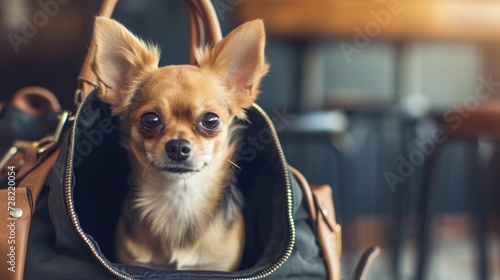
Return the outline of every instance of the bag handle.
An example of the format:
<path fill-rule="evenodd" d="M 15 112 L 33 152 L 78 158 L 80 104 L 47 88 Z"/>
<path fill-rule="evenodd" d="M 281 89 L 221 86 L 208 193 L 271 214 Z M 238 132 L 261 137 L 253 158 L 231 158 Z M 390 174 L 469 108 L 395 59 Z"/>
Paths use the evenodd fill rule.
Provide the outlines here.
<path fill-rule="evenodd" d="M 211 43 L 216 43 L 222 39 L 222 34 L 219 21 L 213 5 L 210 0 L 184 0 L 188 16 L 188 20 L 190 28 L 190 40 L 189 63 L 194 65 L 196 63 L 194 55 L 194 50 L 199 46 L 205 43 L 207 32 Z M 91 67 L 95 54 L 95 40 L 92 38 L 78 78 L 78 87 L 75 94 L 75 104 L 77 105 L 94 89 L 98 86 L 98 80 L 93 72 Z M 106 17 L 111 17 L 118 0 L 104 0 L 98 14 Z"/>

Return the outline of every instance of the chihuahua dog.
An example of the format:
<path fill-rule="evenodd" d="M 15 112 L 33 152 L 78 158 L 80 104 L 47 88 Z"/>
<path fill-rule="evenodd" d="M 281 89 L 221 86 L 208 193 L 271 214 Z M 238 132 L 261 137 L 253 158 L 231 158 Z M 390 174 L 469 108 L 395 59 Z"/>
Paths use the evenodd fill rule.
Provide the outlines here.
<path fill-rule="evenodd" d="M 97 17 L 95 25 L 96 53 L 93 64 L 93 69 L 100 82 L 100 96 L 103 102 L 110 104 L 113 115 L 119 118 L 123 145 L 128 152 L 133 171 L 131 175 L 131 188 L 117 227 L 116 240 L 116 259 L 122 263 L 168 270 L 175 269 L 234 271 L 239 267 L 244 245 L 244 222 L 241 210 L 243 199 L 235 185 L 234 162 L 238 140 L 238 120 L 245 119 L 245 109 L 249 108 L 259 93 L 259 84 L 269 68 L 264 56 L 265 33 L 262 21 L 256 20 L 243 24 L 211 47 L 199 48 L 196 53 L 197 66 L 181 65 L 158 67 L 160 53 L 157 47 L 143 42 L 119 23 L 107 18 Z"/>

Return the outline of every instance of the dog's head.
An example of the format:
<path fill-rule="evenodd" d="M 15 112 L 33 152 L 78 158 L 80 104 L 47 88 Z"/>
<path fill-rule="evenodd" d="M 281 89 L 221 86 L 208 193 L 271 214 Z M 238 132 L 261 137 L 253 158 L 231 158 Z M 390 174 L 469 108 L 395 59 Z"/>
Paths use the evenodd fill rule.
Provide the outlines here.
<path fill-rule="evenodd" d="M 118 116 L 124 125 L 125 144 L 131 153 L 145 166 L 151 166 L 162 172 L 169 174 L 191 174 L 201 170 L 222 152 L 227 150 L 231 131 L 231 124 L 234 118 L 245 118 L 245 108 L 251 107 L 259 92 L 259 85 L 268 68 L 264 55 L 265 37 L 263 21 L 257 20 L 243 24 L 211 48 L 199 49 L 196 55 L 198 66 L 185 65 L 158 67 L 159 59 L 159 50 L 155 46 L 145 43 L 131 33 L 122 25 L 111 19 L 97 17 L 95 25 L 96 55 L 93 64 L 93 68 L 101 83 L 101 99 L 112 106 L 113 115 Z"/>

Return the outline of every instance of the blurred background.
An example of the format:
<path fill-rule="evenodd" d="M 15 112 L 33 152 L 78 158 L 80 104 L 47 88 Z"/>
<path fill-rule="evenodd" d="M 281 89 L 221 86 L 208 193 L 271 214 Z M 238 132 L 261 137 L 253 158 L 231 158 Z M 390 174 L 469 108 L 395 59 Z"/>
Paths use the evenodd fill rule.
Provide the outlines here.
<path fill-rule="evenodd" d="M 374 264 L 368 279 L 434 279 L 439 280 L 500 279 L 500 247 L 498 225 L 500 210 L 499 158 L 497 141 L 500 131 L 500 0 L 423 0 L 417 1 L 389 0 L 213 0 L 225 35 L 240 23 L 257 18 L 264 19 L 268 36 L 266 55 L 272 67 L 262 86 L 262 94 L 258 102 L 276 122 L 289 163 L 302 171 L 311 182 L 331 184 L 338 218 L 343 227 L 343 276 L 349 278 L 363 249 L 375 244 L 382 246 L 383 254 Z M 72 109 L 77 76 L 91 36 L 93 16 L 97 13 L 100 0 L 0 0 L 0 101 L 8 101 L 19 87 L 34 85 L 46 87 L 57 95 L 63 107 Z M 162 65 L 186 63 L 188 55 L 188 26 L 183 1 L 121 0 L 114 17 L 140 36 L 162 46 Z"/>

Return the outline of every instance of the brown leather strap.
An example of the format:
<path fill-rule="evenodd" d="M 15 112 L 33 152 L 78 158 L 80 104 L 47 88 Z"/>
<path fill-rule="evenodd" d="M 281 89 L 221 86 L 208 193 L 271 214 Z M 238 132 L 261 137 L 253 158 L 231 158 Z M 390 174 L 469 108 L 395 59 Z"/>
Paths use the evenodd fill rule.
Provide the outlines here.
<path fill-rule="evenodd" d="M 312 190 L 317 213 L 317 219 L 316 223 L 317 227 L 317 234 L 322 246 L 323 253 L 328 269 L 333 276 L 331 279 L 341 279 L 341 268 L 340 264 L 341 240 L 337 231 L 340 231 L 340 227 L 336 222 L 332 190 L 329 185 L 311 185 L 310 186 Z"/>
<path fill-rule="evenodd" d="M 220 41 L 222 38 L 222 34 L 219 22 L 214 8 L 210 0 L 184 0 L 188 13 L 190 28 L 190 39 L 189 64 L 195 64 L 194 49 L 205 43 L 205 32 L 207 32 L 212 43 Z M 95 54 L 95 43 L 93 37 L 90 42 L 88 51 L 78 78 L 78 85 L 77 96 L 74 97 L 77 102 L 84 98 L 94 89 L 98 86 L 98 80 L 94 73 L 93 73 L 91 65 Z M 118 0 L 104 0 L 99 13 L 102 16 L 110 17 L 116 5 Z"/>
<path fill-rule="evenodd" d="M 98 86 L 98 80 L 92 70 L 91 65 L 95 55 L 95 47 L 96 49 L 94 38 L 92 37 L 88 47 L 88 51 L 83 63 L 82 68 L 78 77 L 78 84 L 79 90 L 81 90 L 80 94 L 83 95 L 80 98 L 87 96 L 92 90 Z M 116 5 L 118 0 L 103 0 L 103 2 L 98 15 L 109 17 L 111 16 Z"/>
<path fill-rule="evenodd" d="M 17 173 L 15 167 L 11 169 L 7 183 L 7 189 L 0 189 L 0 206 L 7 209 L 0 209 L 0 239 L 4 241 L 0 245 L 0 268 L 3 280 L 22 280 L 23 278 L 26 255 L 32 214 L 36 206 L 37 199 L 44 185 L 48 175 L 53 167 L 60 151 L 60 146 L 43 162 L 32 152 L 36 149 L 28 149 L 25 156 L 26 162 Z M 27 173 L 18 185 L 19 178 L 18 174 L 23 177 L 22 173 Z"/>
<path fill-rule="evenodd" d="M 57 112 L 61 111 L 61 108 L 59 102 L 53 93 L 45 88 L 32 86 L 22 88 L 14 94 L 11 104 L 11 106 L 21 110 L 27 114 L 33 117 L 38 117 L 45 114 L 49 112 Z"/>
<path fill-rule="evenodd" d="M 31 199 L 30 194 L 28 189 L 21 187 L 17 187 L 14 189 L 0 189 L 0 207 L 5 208 L 0 210 L 0 237 L 2 241 L 0 244 L 0 267 L 2 279 L 9 280 L 22 280 L 23 278 L 26 253 L 28 236 L 30 227 L 31 217 L 30 203 Z M 17 218 L 15 214 L 20 213 L 18 209 L 22 210 L 22 215 Z M 12 211 L 14 215 L 9 215 Z"/>
<path fill-rule="evenodd" d="M 380 251 L 379 247 L 375 246 L 366 250 L 361 257 L 355 269 L 353 280 L 365 280 L 367 275 L 368 271 L 376 257 L 379 255 Z"/>
<path fill-rule="evenodd" d="M 297 170 L 290 166 L 290 169 L 302 188 L 307 205 L 312 219 L 315 223 L 316 227 L 316 233 L 320 242 L 321 247 L 327 270 L 329 280 L 341 280 L 340 261 L 341 247 L 340 232 L 341 228 L 336 222 L 332 191 L 330 185 L 309 185 L 305 177 Z M 375 246 L 365 251 L 358 262 L 354 273 L 353 280 L 365 280 L 369 269 L 375 258 L 379 255 L 380 251 L 379 247 Z"/>
<path fill-rule="evenodd" d="M 303 175 L 299 171 L 292 167 L 290 169 L 297 180 L 303 191 L 305 200 L 312 218 L 315 223 L 317 237 L 320 243 L 323 256 L 327 270 L 329 280 L 340 280 L 341 278 L 340 256 L 339 247 L 341 246 L 336 230 L 338 229 L 336 221 L 331 187 L 327 185 L 316 185 L 311 187 Z"/>
<path fill-rule="evenodd" d="M 11 159 L 2 171 L 2 177 L 1 175 L 2 182 L 6 180 L 11 166 L 16 169 L 16 180 L 22 180 L 34 169 L 41 163 L 43 158 L 38 156 L 38 146 L 37 142 L 32 142 L 27 145 L 26 149 L 19 152 Z"/>
<path fill-rule="evenodd" d="M 194 14 L 197 18 L 197 23 L 198 27 L 197 30 L 198 40 L 195 44 L 191 43 L 191 50 L 198 47 L 205 43 L 205 32 L 208 32 L 208 37 L 211 43 L 219 42 L 222 38 L 222 34 L 220 24 L 217 15 L 213 6 L 212 2 L 208 0 L 184 0 L 185 3 L 188 10 L 194 11 Z M 188 14 L 189 17 L 189 11 Z"/>
<path fill-rule="evenodd" d="M 306 200 L 308 209 L 312 218 L 312 220 L 316 221 L 317 219 L 317 211 L 315 206 L 313 194 L 311 189 L 307 180 L 298 170 L 291 166 L 289 166 L 289 168 L 301 187 L 303 192 L 304 192 L 304 196 Z"/>
<path fill-rule="evenodd" d="M 50 91 L 43 87 L 31 86 L 20 88 L 16 93 L 15 93 L 9 106 L 10 106 L 19 110 L 33 118 L 38 118 L 50 113 L 60 113 L 61 107 L 57 97 Z M 4 156 L 4 154 L 0 155 L 0 183 L 6 180 L 7 172 L 6 166 L 21 166 L 24 162 L 24 148 L 30 145 L 32 141 L 18 139 L 18 140 L 11 144 L 12 146 Z"/>
<path fill-rule="evenodd" d="M 32 210 L 34 210 L 36 206 L 37 199 L 41 191 L 50 172 L 53 168 L 60 152 L 61 147 L 58 147 L 49 157 L 30 172 L 23 179 L 20 184 L 21 187 L 24 187 L 30 190 L 32 198 Z M 20 169 L 24 168 L 24 166 Z"/>
<path fill-rule="evenodd" d="M 37 167 L 39 166 L 43 159 L 38 156 L 38 146 L 36 142 L 35 142 L 28 146 L 23 156 L 23 163 L 16 175 L 16 179 L 21 180 L 22 180 L 31 172 Z"/>
<path fill-rule="evenodd" d="M 189 60 L 189 64 L 194 65 L 196 64 L 195 53 L 196 46 L 200 46 L 205 40 L 205 31 L 204 27 L 203 22 L 196 10 L 197 8 L 191 0 L 185 0 L 184 3 L 186 7 L 187 12 L 190 31 L 190 37 Z"/>

